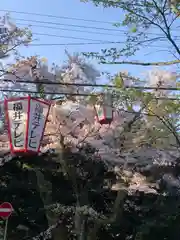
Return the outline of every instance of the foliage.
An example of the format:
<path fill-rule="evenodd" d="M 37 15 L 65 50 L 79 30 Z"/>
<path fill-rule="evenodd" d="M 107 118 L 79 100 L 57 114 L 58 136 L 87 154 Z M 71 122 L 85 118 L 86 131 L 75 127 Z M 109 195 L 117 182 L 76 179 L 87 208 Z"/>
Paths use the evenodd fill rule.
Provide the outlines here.
<path fill-rule="evenodd" d="M 86 63 L 83 58 L 81 58 L 78 56 L 70 56 L 68 53 L 68 63 L 60 67 L 54 63 L 50 69 L 47 62 L 44 58 L 40 58 L 37 56 L 33 56 L 26 59 L 19 59 L 16 64 L 13 64 L 7 74 L 4 75 L 4 78 L 10 80 L 14 82 L 13 87 L 15 89 L 23 91 L 24 90 L 35 91 L 39 92 L 39 86 L 42 86 L 43 91 L 48 92 L 59 92 L 63 94 L 68 93 L 74 94 L 79 93 L 83 94 L 84 93 L 88 93 L 90 90 L 84 87 L 80 87 L 68 86 L 68 83 L 79 83 L 94 84 L 100 75 L 98 71 L 91 65 Z M 13 85 L 8 82 L 5 83 L 2 83 L 2 87 L 11 89 Z M 38 81 L 42 81 L 48 85 L 43 84 L 39 84 Z M 46 94 L 46 98 L 51 98 L 52 96 Z M 59 93 L 57 97 L 62 97 Z M 57 83 L 61 84 L 58 87 Z M 57 85 L 53 85 L 54 82 Z"/>
<path fill-rule="evenodd" d="M 51 233 L 54 238 L 61 238 L 62 240 L 73 239 L 78 239 L 79 234 L 85 234 L 82 239 L 118 239 L 122 240 L 129 239 L 179 239 L 179 197 L 139 193 L 134 192 L 130 195 L 125 194 L 120 201 L 115 201 L 119 193 L 122 196 L 124 190 L 114 191 L 111 190 L 112 183 L 116 183 L 117 176 L 114 171 L 108 168 L 102 161 L 98 161 L 93 149 L 89 146 L 82 148 L 76 153 L 72 153 L 67 148 L 63 155 L 64 159 L 60 158 L 58 153 L 47 153 L 37 157 L 29 157 L 15 158 L 0 169 L 1 183 L 0 195 L 2 201 L 9 201 L 13 204 L 14 210 L 13 216 L 9 220 L 8 239 L 18 239 L 20 238 L 31 239 L 47 229 L 49 221 L 53 225 L 58 221 L 58 225 Z M 44 175 L 44 185 L 40 184 L 38 177 L 39 173 Z M 164 187 L 160 187 L 159 193 L 162 193 Z M 47 239 L 46 233 L 42 239 Z M 111 218 L 115 212 L 116 217 Z"/>
<path fill-rule="evenodd" d="M 77 88 L 68 85 L 68 83 L 77 83 L 77 78 L 80 83 L 95 83 L 99 75 L 97 71 L 78 57 L 68 55 L 69 63 L 64 67 L 55 66 L 50 70 L 46 62 L 37 56 L 22 60 L 12 67 L 16 70 L 14 75 L 12 70 L 5 77 L 10 78 L 15 82 L 11 85 L 6 85 L 11 89 L 28 89 L 32 92 L 32 85 L 39 93 L 42 86 L 43 98 L 49 98 L 48 91 L 54 93 L 52 105 L 43 143 L 42 152 L 50 148 L 55 148 L 55 154 L 46 154 L 36 157 L 29 157 L 15 158 L 0 169 L 2 190 L 0 188 L 1 199 L 5 201 L 12 201 L 15 210 L 15 214 L 10 223 L 9 237 L 13 239 L 30 238 L 54 226 L 52 233 L 54 239 L 100 239 L 104 238 L 111 239 L 145 239 L 149 238 L 168 239 L 173 239 L 177 229 L 179 218 L 178 203 L 174 198 L 175 194 L 179 200 L 180 183 L 178 177 L 178 161 L 179 153 L 178 149 L 180 144 L 178 129 L 179 103 L 175 101 L 162 99 L 170 94 L 160 87 L 175 86 L 177 79 L 175 75 L 165 71 L 152 71 L 146 81 L 156 89 L 150 92 L 129 88 L 125 88 L 135 82 L 142 83 L 125 73 L 120 73 L 112 79 L 112 83 L 117 87 L 113 92 L 114 102 L 114 121 L 109 125 L 101 125 L 95 121 L 94 102 L 85 96 L 72 96 L 67 93 L 91 93 L 92 89 L 83 87 Z M 65 87 L 58 85 L 40 83 L 41 80 L 52 83 L 66 83 Z M 55 91 L 65 91 L 56 96 Z M 157 227 L 157 220 L 163 223 Z M 47 240 L 47 233 L 42 237 Z M 33 85 L 28 84 L 30 78 Z M 151 228 L 155 231 L 155 235 L 151 232 Z"/>
<path fill-rule="evenodd" d="M 28 28 L 21 29 L 15 26 L 11 21 L 10 16 L 7 14 L 2 18 L 1 23 L 0 46 L 0 74 L 1 80 L 0 84 L 1 88 L 3 86 L 5 90 L 7 86 L 11 85 L 11 89 L 12 91 L 12 86 L 11 82 L 8 83 L 10 84 L 6 84 L 7 82 L 4 83 L 2 80 L 7 81 L 14 80 L 10 78 L 9 74 L 11 73 L 11 75 L 16 76 L 16 70 L 13 65 L 13 67 L 8 65 L 4 66 L 3 62 L 4 58 L 9 58 L 10 54 L 14 54 L 16 60 L 18 60 L 18 55 L 19 57 L 18 51 L 18 47 L 23 45 L 26 46 L 32 41 L 32 35 Z M 3 126 L 3 121 L 4 117 L 3 112 L 4 111 L 2 103 L 0 103 L 0 128 L 4 127 Z M 1 91 L 1 98 L 6 96 L 8 94 Z M 4 32 L 3 29 L 3 25 L 4 27 Z"/>
<path fill-rule="evenodd" d="M 174 37 L 172 29 L 178 20 L 178 14 L 173 11 L 169 4 L 169 1 L 163 0 L 164 1 L 154 0 L 145 1 L 139 0 L 130 0 L 126 1 L 122 0 L 113 1 L 109 0 L 91 0 L 97 6 L 102 5 L 106 8 L 111 7 L 116 8 L 123 12 L 125 17 L 121 23 L 115 23 L 116 28 L 122 27 L 128 29 L 127 34 L 127 38 L 125 42 L 126 45 L 121 49 L 114 48 L 108 49 L 102 49 L 100 53 L 86 52 L 83 54 L 88 57 L 96 57 L 101 63 L 120 64 L 134 64 L 147 66 L 154 65 L 168 65 L 172 64 L 179 63 L 178 59 L 180 54 L 180 50 L 178 46 L 178 43 Z M 147 46 L 151 46 L 155 42 L 167 42 L 170 47 L 173 51 L 169 51 L 172 55 L 175 61 L 165 62 L 145 63 L 141 63 L 137 61 L 123 61 L 123 56 L 128 57 L 132 56 L 139 50 Z M 153 38 L 150 31 L 156 32 L 155 33 Z M 180 4 L 178 2 L 172 6 Z M 176 30 L 176 38 L 178 33 Z M 123 17 L 123 14 L 120 15 Z"/>
<path fill-rule="evenodd" d="M 9 15 L 7 14 L 2 18 L 1 23 L 1 30 L 4 33 L 1 33 L 0 38 L 0 59 L 2 59 L 9 56 L 13 51 L 17 56 L 17 47 L 21 45 L 23 45 L 27 46 L 29 42 L 30 43 L 32 39 L 32 35 L 28 28 L 21 29 L 17 27 L 12 23 Z M 2 26 L 4 26 L 4 32 L 2 28 L 3 28 Z M 3 70 L 5 69 L 2 69 L 1 72 L 2 74 Z"/>

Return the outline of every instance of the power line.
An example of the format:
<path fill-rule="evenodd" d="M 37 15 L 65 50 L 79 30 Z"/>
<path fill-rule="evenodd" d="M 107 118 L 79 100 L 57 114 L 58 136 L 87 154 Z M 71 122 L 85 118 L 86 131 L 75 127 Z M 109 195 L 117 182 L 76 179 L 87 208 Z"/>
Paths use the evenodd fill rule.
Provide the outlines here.
<path fill-rule="evenodd" d="M 28 46 L 36 47 L 41 46 L 50 46 L 48 47 L 57 46 L 74 46 L 89 45 L 101 45 L 116 44 L 122 44 L 125 42 L 119 41 L 115 42 L 111 41 L 113 42 L 109 41 L 105 41 L 103 42 L 91 42 L 87 43 L 89 42 L 85 43 L 84 42 L 80 43 L 46 43 L 32 44 L 28 44 Z M 154 46 L 150 46 L 152 48 L 158 48 L 162 46 L 159 45 L 152 45 Z M 144 47 L 150 47 L 148 46 L 148 45 L 144 45 Z M 168 49 L 166 48 L 160 48 L 166 50 Z"/>
<path fill-rule="evenodd" d="M 117 87 L 111 85 L 101 84 L 94 84 L 78 83 L 71 83 L 55 82 L 49 82 L 49 79 L 43 78 L 45 79 L 39 80 L 38 79 L 38 84 L 53 85 L 71 86 L 82 87 L 102 87 L 117 88 Z M 37 84 L 37 82 L 35 83 L 35 82 L 31 80 L 27 80 L 21 79 L 23 80 L 19 79 L 21 80 L 17 80 L 14 82 L 21 83 L 25 83 Z M 7 82 L 13 82 L 12 80 L 8 79 L 2 79 L 2 81 Z M 56 80 L 55 78 L 54 80 Z"/>
<path fill-rule="evenodd" d="M 40 44 L 42 43 L 38 44 L 28 44 L 28 46 L 32 46 L 36 47 L 41 46 L 51 46 L 49 47 L 54 46 L 75 46 L 88 45 L 92 45 L 107 44 L 116 44 L 125 43 L 123 42 L 107 42 L 103 41 L 105 42 L 95 42 L 83 43 L 85 42 L 79 43 L 48 43 Z"/>
<path fill-rule="evenodd" d="M 44 94 L 53 95 L 64 95 L 79 96 L 95 96 L 98 94 L 86 94 L 80 93 L 82 94 L 78 93 L 72 93 L 56 92 L 44 92 Z M 19 90 L 7 89 L 0 89 L 1 92 L 8 92 L 21 93 L 36 94 L 38 94 L 42 92 L 32 91 Z"/>
<path fill-rule="evenodd" d="M 44 94 L 53 95 L 61 95 L 76 96 L 97 96 L 100 94 L 98 93 L 83 93 L 85 94 L 81 93 L 72 93 L 56 92 L 44 92 Z M 35 94 L 39 94 L 42 92 L 34 91 L 29 91 L 21 90 L 5 89 L 0 89 L 0 91 L 4 92 L 19 93 Z M 176 98 L 158 97 L 153 97 L 153 99 L 162 100 L 169 100 L 180 101 L 180 99 Z"/>
<path fill-rule="evenodd" d="M 19 23 L 16 22 L 18 26 L 19 25 L 24 26 L 28 28 L 29 27 L 35 27 L 44 28 L 56 30 L 69 31 L 79 32 L 84 33 L 94 34 L 103 35 L 118 36 L 124 36 L 126 35 L 123 35 L 128 32 L 124 30 L 118 30 L 123 33 L 124 33 L 124 34 L 118 34 L 118 35 L 114 33 L 114 34 L 109 33 L 97 32 L 91 31 L 87 31 L 75 29 L 71 29 L 58 27 L 43 25 L 34 24 L 30 24 L 28 25 L 24 23 L 24 24 L 20 22 L 21 23 L 17 22 Z M 147 33 L 150 35 L 159 36 L 163 36 L 161 37 L 165 36 L 163 34 L 153 33 Z M 175 36 L 173 37 L 180 38 L 180 36 Z"/>
<path fill-rule="evenodd" d="M 32 22 L 46 24 L 58 25 L 63 26 L 68 26 L 72 27 L 85 28 L 85 29 L 87 28 L 99 30 L 109 31 L 113 31 L 123 33 L 127 33 L 127 31 L 118 29 L 106 28 L 99 28 L 92 26 L 77 25 L 73 24 L 69 24 L 56 22 L 42 21 L 38 20 L 26 19 L 12 18 L 15 20 L 28 22 Z M 44 27 L 54 28 L 54 27 L 45 25 L 46 26 L 42 26 Z M 37 26 L 41 26 L 42 25 L 35 25 Z M 56 28 L 56 26 L 55 29 L 59 29 L 60 28 Z M 31 23 L 29 24 L 33 26 Z M 162 34 L 161 35 L 162 37 Z"/>
<path fill-rule="evenodd" d="M 85 42 L 79 43 L 46 43 L 32 44 L 28 44 L 28 46 L 57 46 L 78 45 L 82 45 L 105 44 L 124 44 L 124 41 L 107 41 L 95 39 L 91 39 L 76 37 L 60 35 L 52 34 L 42 33 L 36 32 L 32 32 L 32 34 L 37 35 L 44 36 L 55 37 L 62 38 L 66 38 L 78 40 L 83 40 L 92 41 L 94 42 L 84 43 Z M 148 42 L 159 40 L 159 41 L 163 41 L 164 40 L 160 40 L 157 36 L 157 38 L 150 39 L 142 41 L 133 41 L 138 43 L 134 46 L 141 44 L 150 43 Z M 156 47 L 154 48 L 158 47 L 158 48 L 162 46 L 158 45 L 152 45 L 151 48 Z M 144 47 L 149 47 L 149 45 L 144 45 Z M 166 49 L 165 47 L 164 49 Z"/>
<path fill-rule="evenodd" d="M 56 22 L 44 21 L 35 20 L 18 18 L 12 18 L 12 19 L 20 21 L 31 22 L 39 23 L 48 24 L 56 25 L 65 26 L 75 27 L 80 28 L 91 29 L 102 30 L 107 31 L 122 32 L 127 33 L 127 31 L 117 29 L 107 28 L 97 27 L 89 26 L 81 25 L 69 24 Z"/>
<path fill-rule="evenodd" d="M 87 33 L 91 34 L 104 35 L 117 36 L 115 37 L 119 36 L 123 36 L 122 34 L 118 34 L 118 35 L 114 33 L 114 34 L 109 33 L 97 32 L 91 31 L 87 31 L 75 29 L 70 29 L 58 27 L 55 27 L 44 25 L 45 26 L 41 25 L 31 24 L 29 25 L 21 23 L 16 23 L 19 25 L 21 25 L 27 27 L 37 27 L 51 29 L 56 30 L 69 31 L 74 32 Z"/>
<path fill-rule="evenodd" d="M 0 9 L 0 12 L 9 12 L 21 14 L 30 15 L 39 16 L 52 18 L 61 19 L 74 20 L 88 22 L 101 23 L 105 24 L 109 24 L 113 25 L 116 21 L 115 22 L 103 21 L 90 19 L 78 18 L 64 16 L 48 14 L 37 13 L 33 12 L 20 11 L 10 10 L 6 10 Z M 175 31 L 178 29 L 171 29 Z M 148 34 L 150 34 L 149 32 Z"/>
<path fill-rule="evenodd" d="M 78 40 L 84 40 L 98 42 L 102 43 L 104 42 L 108 42 L 110 41 L 99 40 L 86 38 L 76 37 L 70 36 L 66 36 L 53 34 L 39 33 L 33 33 L 33 34 L 42 36 L 57 37 L 62 38 L 66 38 Z"/>
<path fill-rule="evenodd" d="M 56 29 L 66 31 L 71 31 L 85 33 L 95 34 L 102 35 L 107 35 L 119 37 L 117 36 L 124 36 L 122 35 L 118 34 L 104 33 L 100 32 L 86 31 L 74 29 L 61 28 L 57 27 L 46 26 L 30 24 L 29 26 L 25 24 L 19 23 L 18 24 L 18 25 L 22 25 L 27 27 L 31 27 L 32 26 L 45 28 Z M 35 33 L 33 32 L 32 34 L 40 35 L 44 36 L 57 37 L 68 38 L 77 39 L 74 37 L 65 36 L 53 34 L 39 33 Z M 115 44 L 124 43 L 124 41 L 107 41 L 90 39 L 93 41 L 103 41 L 103 44 Z M 62 45 L 85 45 L 86 43 L 68 43 L 70 44 L 59 44 Z M 162 40 L 164 39 L 160 40 L 160 36 L 158 39 L 158 37 L 153 39 L 143 41 L 141 42 L 140 43 L 144 42 L 148 42 L 154 40 L 164 41 Z M 150 47 L 162 47 L 160 46 L 154 45 Z M 84 39 L 82 38 L 77 38 L 82 40 Z M 95 44 L 93 43 L 88 43 L 86 44 Z M 34 45 L 31 46 L 36 46 L 36 44 Z M 85 40 L 87 40 L 86 38 Z M 46 43 L 45 45 L 47 45 Z M 139 43 L 138 41 L 137 42 Z"/>
<path fill-rule="evenodd" d="M 59 35 L 53 34 L 41 33 L 37 32 L 33 32 L 31 33 L 35 35 L 46 36 L 51 37 L 66 38 L 80 40 L 94 41 L 95 43 L 97 40 L 97 44 L 98 42 L 101 43 L 115 43 L 112 41 L 107 41 L 95 39 L 91 39 L 76 37 L 69 36 Z M 149 42 L 149 40 L 145 40 L 140 42 L 139 41 L 135 41 L 133 42 L 138 42 L 136 43 L 141 44 Z M 124 41 L 117 41 L 119 42 L 115 42 L 118 43 L 124 43 Z M 154 47 L 160 47 L 162 46 L 158 46 L 154 45 Z M 154 38 L 155 41 L 158 38 Z"/>
<path fill-rule="evenodd" d="M 103 21 L 98 20 L 86 19 L 82 18 L 78 18 L 63 16 L 59 16 L 55 15 L 47 14 L 36 13 L 19 11 L 11 10 L 6 10 L 0 9 L 0 12 L 9 12 L 21 14 L 31 15 L 38 16 L 47 17 L 59 19 L 77 20 L 78 21 L 92 22 L 97 23 L 109 24 L 113 24 L 113 22 Z"/>
<path fill-rule="evenodd" d="M 45 78 L 41 80 L 38 80 L 38 82 L 35 82 L 31 80 L 23 80 L 25 79 L 20 80 L 16 80 L 15 82 L 22 83 L 41 84 L 48 85 L 57 85 L 68 86 L 85 87 L 98 87 L 107 88 L 118 89 L 120 88 L 112 85 L 102 84 L 101 84 L 77 83 L 72 83 L 54 82 L 46 82 L 50 80 Z M 137 86 L 126 86 L 123 88 L 131 89 L 148 90 L 163 90 L 176 91 L 180 91 L 180 88 L 175 87 L 171 88 L 163 87 L 155 87 Z M 7 82 L 13 82 L 12 80 L 8 79 L 2 79 L 2 81 Z M 122 78 L 133 79 L 135 79 L 127 76 L 122 76 Z"/>
<path fill-rule="evenodd" d="M 44 21 L 29 19 L 16 18 L 12 18 L 12 19 L 20 21 L 31 22 L 46 24 L 56 25 L 63 26 L 73 27 L 89 29 L 94 29 L 98 30 L 111 31 L 124 33 L 128 33 L 128 31 L 126 30 L 114 29 L 110 28 L 106 28 L 90 26 L 80 25 L 72 24 L 62 23 L 56 22 Z M 160 36 L 164 36 L 163 34 L 153 33 L 148 33 L 149 35 Z M 178 36 L 173 36 L 176 37 L 180 37 Z"/>

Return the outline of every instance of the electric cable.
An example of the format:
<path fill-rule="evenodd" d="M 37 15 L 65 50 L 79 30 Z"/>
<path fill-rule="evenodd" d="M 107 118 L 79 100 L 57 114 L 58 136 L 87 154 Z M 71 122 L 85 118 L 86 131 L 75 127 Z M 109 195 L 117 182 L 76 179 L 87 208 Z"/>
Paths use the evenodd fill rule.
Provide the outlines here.
<path fill-rule="evenodd" d="M 16 21 L 17 25 L 19 25 L 24 26 L 28 28 L 31 27 L 35 27 L 44 28 L 56 30 L 66 31 L 75 32 L 85 33 L 92 34 L 102 35 L 117 36 L 115 37 L 119 36 L 123 36 L 123 34 L 117 34 L 105 33 L 97 31 L 98 32 L 92 31 L 88 31 L 76 29 L 71 29 L 58 27 L 48 26 L 46 25 L 42 26 L 44 25 L 33 24 L 29 24 L 29 25 L 17 22 Z"/>
<path fill-rule="evenodd" d="M 16 83 L 14 82 L 21 83 L 39 84 L 50 85 L 58 85 L 67 86 L 84 87 L 93 87 L 95 88 L 100 87 L 105 88 L 118 89 L 120 88 L 112 85 L 104 84 L 97 84 L 77 83 L 73 83 L 55 82 L 46 82 L 50 80 L 46 78 L 41 79 L 43 80 L 38 80 L 38 82 L 35 82 L 31 80 L 26 80 L 20 79 L 13 81 L 9 79 L 1 79 L 2 81 L 7 82 L 11 82 Z M 131 89 L 148 90 L 161 90 L 176 91 L 180 91 L 180 88 L 176 87 L 169 88 L 165 87 L 158 87 L 140 86 L 124 86 L 124 88 Z M 122 78 L 133 79 L 135 79 L 127 76 L 122 76 Z"/>
<path fill-rule="evenodd" d="M 32 22 L 36 23 L 49 24 L 59 26 L 75 27 L 79 28 L 92 29 L 99 30 L 110 31 L 119 32 L 127 34 L 129 32 L 126 30 L 119 29 L 107 28 L 91 26 L 81 25 L 71 24 L 63 23 L 48 21 L 36 20 L 32 19 L 16 18 L 13 17 L 12 19 L 25 22 Z M 150 35 L 159 36 L 163 36 L 165 35 L 158 33 L 160 34 L 156 33 L 148 33 Z M 180 37 L 178 36 L 174 36 L 175 38 Z"/>
<path fill-rule="evenodd" d="M 43 36 L 53 37 L 64 38 L 68 38 L 78 40 L 83 40 L 92 41 L 96 42 L 97 40 L 97 43 L 109 44 L 116 43 L 124 43 L 124 41 L 116 41 L 118 42 L 111 41 L 105 40 L 107 41 L 95 39 L 90 39 L 78 37 L 66 36 L 62 35 L 50 34 L 42 33 L 34 32 L 31 34 Z M 141 44 L 149 42 L 149 40 L 145 40 L 141 42 L 137 41 L 137 44 Z M 154 45 L 154 47 L 159 47 L 161 46 Z M 155 37 L 154 41 L 156 39 Z M 134 42 L 136 42 L 135 40 Z"/>
<path fill-rule="evenodd" d="M 31 33 L 33 34 L 43 36 L 55 37 L 62 38 L 66 38 L 78 40 L 84 40 L 98 42 L 103 43 L 104 41 L 105 40 L 100 40 L 96 39 L 98 40 L 94 39 L 85 38 L 77 37 L 70 36 L 58 35 L 53 34 L 39 33 Z M 107 42 L 109 42 L 108 40 Z"/>
<path fill-rule="evenodd" d="M 101 30 L 108 31 L 122 32 L 122 31 L 118 29 L 106 28 L 99 27 L 87 26 L 83 25 L 69 24 L 56 22 L 46 21 L 35 20 L 18 18 L 12 18 L 12 19 L 20 21 L 31 22 L 39 23 L 50 24 L 54 25 L 67 26 L 80 28 L 91 29 Z"/>
<path fill-rule="evenodd" d="M 31 15 L 38 16 L 49 17 L 51 18 L 62 19 L 75 20 L 80 21 L 91 22 L 98 23 L 109 24 L 113 24 L 113 22 L 103 21 L 89 19 L 79 18 L 70 17 L 64 16 L 60 16 L 48 14 L 35 13 L 31 12 L 20 11 L 10 10 L 6 10 L 0 9 L 0 12 L 9 12 L 21 14 Z"/>
<path fill-rule="evenodd" d="M 10 10 L 4 9 L 0 9 L 0 12 L 10 12 L 20 14 L 39 16 L 51 18 L 61 19 L 74 20 L 88 22 L 100 23 L 104 24 L 108 24 L 112 25 L 116 22 L 114 21 L 105 21 L 90 19 L 80 18 L 70 17 L 57 15 L 49 14 L 45 14 L 32 12 L 22 11 Z M 177 29 L 173 29 L 171 30 L 177 31 Z"/>
<path fill-rule="evenodd" d="M 98 96 L 101 94 L 99 93 L 72 93 L 56 92 L 45 92 L 42 94 L 52 95 L 56 95 L 73 96 L 85 96 L 83 97 L 88 96 L 86 97 L 93 96 Z M 0 87 L 0 91 L 3 92 L 19 93 L 36 94 L 40 94 L 43 92 L 33 91 L 18 90 L 10 89 L 1 89 Z M 151 99 L 164 100 L 171 100 L 180 101 L 180 98 L 176 98 L 168 97 L 170 98 L 164 97 L 154 97 Z"/>

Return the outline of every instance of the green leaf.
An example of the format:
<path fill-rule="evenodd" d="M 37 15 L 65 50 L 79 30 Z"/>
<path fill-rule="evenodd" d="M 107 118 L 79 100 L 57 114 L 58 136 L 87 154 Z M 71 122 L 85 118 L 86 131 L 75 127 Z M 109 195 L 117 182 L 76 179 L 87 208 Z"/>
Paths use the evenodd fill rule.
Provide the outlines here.
<path fill-rule="evenodd" d="M 132 106 L 128 104 L 127 106 L 127 110 L 130 111 L 134 110 L 133 109 Z"/>
<path fill-rule="evenodd" d="M 121 25 L 120 23 L 114 23 L 113 26 L 118 27 L 122 26 Z"/>
<path fill-rule="evenodd" d="M 23 166 L 24 169 L 31 169 L 33 168 L 29 165 L 24 163 Z"/>
<path fill-rule="evenodd" d="M 137 32 L 137 28 L 136 27 L 132 27 L 131 30 L 132 33 L 136 33 Z"/>
<path fill-rule="evenodd" d="M 122 77 L 121 77 L 117 75 L 117 77 L 116 75 L 113 81 L 114 85 L 118 88 L 120 88 L 124 87 L 124 83 Z"/>
<path fill-rule="evenodd" d="M 93 104 L 94 105 L 97 101 L 97 96 L 92 96 L 88 97 L 88 100 L 89 104 Z"/>

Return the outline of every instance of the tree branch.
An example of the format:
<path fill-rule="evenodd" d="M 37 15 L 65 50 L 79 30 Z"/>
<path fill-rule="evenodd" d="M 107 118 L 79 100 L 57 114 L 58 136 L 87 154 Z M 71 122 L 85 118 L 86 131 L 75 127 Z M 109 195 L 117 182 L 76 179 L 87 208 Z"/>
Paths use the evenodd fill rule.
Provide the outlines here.
<path fill-rule="evenodd" d="M 170 132 L 171 133 L 172 133 L 175 138 L 178 145 L 179 147 L 180 145 L 180 140 L 178 135 L 172 124 L 171 124 L 169 120 L 164 118 L 165 117 L 158 116 L 155 112 L 148 108 L 148 109 L 156 118 L 157 116 L 157 120 L 158 118 Z M 147 107 L 147 104 L 146 105 Z"/>
<path fill-rule="evenodd" d="M 166 32 L 163 28 L 162 26 L 157 23 L 153 21 L 147 17 L 136 12 L 132 10 L 127 7 L 123 6 L 122 8 L 128 12 L 140 18 L 140 19 L 144 19 L 145 20 L 151 24 L 161 29 L 161 30 L 166 36 Z"/>
<path fill-rule="evenodd" d="M 179 55 L 180 55 L 180 50 L 176 43 L 175 42 L 172 38 L 170 28 L 170 24 L 168 27 L 168 23 L 165 15 L 165 12 L 162 11 L 157 4 L 155 0 L 153 0 L 153 2 L 155 6 L 160 13 L 163 18 L 166 30 L 167 31 L 164 31 L 165 34 L 167 38 L 172 44 L 176 50 Z"/>
<path fill-rule="evenodd" d="M 92 240 L 96 239 L 97 235 L 97 233 L 100 227 L 104 225 L 111 224 L 115 222 L 118 216 L 121 217 L 122 217 L 123 211 L 123 207 L 124 201 L 127 195 L 128 195 L 128 191 L 123 189 L 119 190 L 118 190 L 115 201 L 114 201 L 112 214 L 106 218 L 102 220 L 102 219 L 97 221 L 93 229 L 91 229 L 91 235 L 88 239 L 88 240 Z M 126 130 L 126 132 L 130 132 L 134 123 L 138 120 L 141 115 L 141 113 L 143 110 L 145 106 L 144 106 L 137 112 L 135 112 L 135 115 L 132 120 L 128 122 L 125 128 Z"/>
<path fill-rule="evenodd" d="M 144 62 L 132 61 L 128 61 L 112 62 L 108 62 L 102 61 L 99 63 L 106 64 L 121 64 L 119 65 L 126 64 L 132 65 L 147 66 L 165 66 L 179 64 L 180 62 L 180 60 L 172 60 L 174 61 L 160 62 Z"/>

